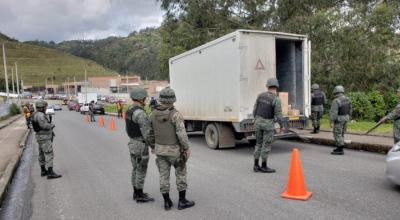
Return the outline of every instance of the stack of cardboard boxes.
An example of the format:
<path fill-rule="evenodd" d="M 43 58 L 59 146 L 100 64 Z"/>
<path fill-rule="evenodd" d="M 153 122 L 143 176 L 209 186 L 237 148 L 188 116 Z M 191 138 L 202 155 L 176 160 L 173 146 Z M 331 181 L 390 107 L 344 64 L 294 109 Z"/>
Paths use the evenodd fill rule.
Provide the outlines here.
<path fill-rule="evenodd" d="M 279 97 L 281 101 L 282 111 L 283 116 L 299 116 L 300 114 L 300 110 L 296 109 L 292 109 L 292 107 L 293 106 L 289 105 L 288 99 L 289 97 L 288 92 L 279 92 Z"/>

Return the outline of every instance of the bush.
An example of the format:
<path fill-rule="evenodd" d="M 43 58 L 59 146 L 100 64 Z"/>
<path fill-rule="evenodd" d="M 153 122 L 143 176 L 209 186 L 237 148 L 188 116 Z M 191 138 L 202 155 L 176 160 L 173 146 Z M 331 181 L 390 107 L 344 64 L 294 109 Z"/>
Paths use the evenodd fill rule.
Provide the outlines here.
<path fill-rule="evenodd" d="M 371 104 L 373 112 L 372 118 L 374 121 L 378 121 L 385 115 L 386 111 L 386 105 L 384 100 L 384 96 L 379 92 L 377 91 L 373 91 L 369 93 L 368 93 L 367 97 Z"/>
<path fill-rule="evenodd" d="M 388 92 L 385 97 L 386 106 L 385 113 L 387 113 L 393 110 L 400 102 L 400 97 L 399 97 L 395 94 L 397 93 L 396 90 L 392 90 Z"/>
<path fill-rule="evenodd" d="M 373 120 L 375 114 L 374 113 L 372 105 L 368 98 L 368 96 L 363 92 L 354 92 L 347 94 L 350 99 L 352 103 L 352 112 L 353 110 L 352 116 L 354 119 L 361 120 Z"/>
<path fill-rule="evenodd" d="M 9 113 L 12 117 L 12 115 L 16 115 L 21 113 L 21 111 L 17 104 L 13 103 L 12 103 L 9 108 L 9 112 L 11 113 Z"/>

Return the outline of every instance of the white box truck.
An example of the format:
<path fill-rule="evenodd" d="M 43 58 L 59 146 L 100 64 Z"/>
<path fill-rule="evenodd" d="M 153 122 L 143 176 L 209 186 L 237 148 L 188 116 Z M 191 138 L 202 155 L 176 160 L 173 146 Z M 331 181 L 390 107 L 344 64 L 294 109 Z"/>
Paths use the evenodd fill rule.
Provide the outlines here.
<path fill-rule="evenodd" d="M 291 134 L 290 128 L 304 128 L 307 124 L 307 119 L 311 111 L 310 102 L 310 43 L 307 36 L 285 33 L 248 30 L 238 30 L 215 40 L 169 59 L 170 85 L 176 92 L 177 101 L 175 106 L 182 114 L 185 120 L 187 131 L 191 132 L 198 131 L 204 131 L 207 145 L 211 148 L 235 147 L 235 141 L 245 138 L 254 143 L 254 118 L 252 113 L 254 104 L 259 93 L 266 91 L 266 81 L 272 77 L 276 77 L 280 84 L 279 91 L 289 93 L 288 104 L 299 111 L 301 115 L 294 117 L 284 116 L 284 134 L 277 134 L 278 137 L 284 137 Z"/>
<path fill-rule="evenodd" d="M 89 103 L 92 101 L 97 102 L 97 93 L 78 93 L 78 103 L 79 103 L 81 107 L 80 108 L 80 112 L 81 114 L 85 114 L 85 113 L 89 112 Z"/>

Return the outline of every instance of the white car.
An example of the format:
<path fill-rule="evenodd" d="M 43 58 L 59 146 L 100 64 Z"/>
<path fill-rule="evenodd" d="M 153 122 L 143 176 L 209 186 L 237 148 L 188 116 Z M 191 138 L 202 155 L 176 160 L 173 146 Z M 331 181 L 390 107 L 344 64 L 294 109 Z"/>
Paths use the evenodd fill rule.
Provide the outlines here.
<path fill-rule="evenodd" d="M 48 106 L 45 113 L 48 115 L 54 115 L 55 113 L 54 108 L 51 104 L 51 106 Z"/>
<path fill-rule="evenodd" d="M 81 104 L 80 111 L 81 114 L 87 114 L 85 113 L 89 112 L 89 104 L 87 103 L 83 104 Z"/>
<path fill-rule="evenodd" d="M 394 145 L 388 153 L 386 159 L 386 176 L 389 181 L 397 185 L 400 185 L 400 142 L 398 142 L 398 143 Z"/>

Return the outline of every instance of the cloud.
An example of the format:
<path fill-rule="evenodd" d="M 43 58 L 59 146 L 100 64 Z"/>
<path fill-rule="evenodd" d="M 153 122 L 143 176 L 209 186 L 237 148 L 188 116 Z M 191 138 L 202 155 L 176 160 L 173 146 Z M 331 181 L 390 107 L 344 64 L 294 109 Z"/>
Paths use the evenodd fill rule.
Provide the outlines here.
<path fill-rule="evenodd" d="M 64 40 L 79 39 L 95 39 L 104 38 L 110 36 L 125 36 L 135 30 L 139 30 L 146 27 L 155 27 L 161 25 L 163 13 L 160 7 L 160 3 L 155 0 L 11 0 L 0 0 L 0 32 L 22 41 L 31 40 L 44 40 L 48 41 L 53 40 L 57 42 Z"/>

